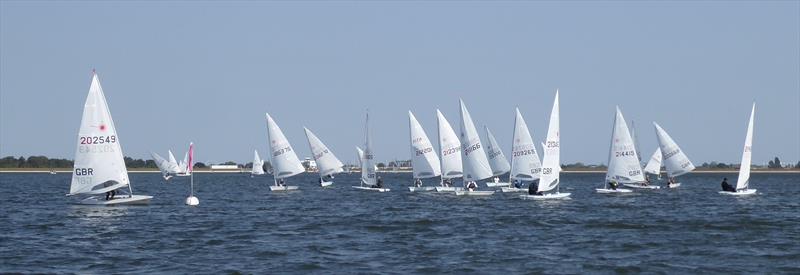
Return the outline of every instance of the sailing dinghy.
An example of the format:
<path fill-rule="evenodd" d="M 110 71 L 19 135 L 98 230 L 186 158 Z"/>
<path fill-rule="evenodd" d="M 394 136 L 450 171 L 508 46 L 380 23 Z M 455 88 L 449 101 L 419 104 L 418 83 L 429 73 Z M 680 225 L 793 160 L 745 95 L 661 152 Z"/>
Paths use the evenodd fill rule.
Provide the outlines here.
<path fill-rule="evenodd" d="M 151 151 L 151 156 L 162 175 L 162 177 L 165 181 L 169 181 L 169 179 L 173 176 L 171 173 L 170 165 L 169 161 L 165 159 L 156 153 L 152 152 Z"/>
<path fill-rule="evenodd" d="M 451 126 L 441 112 L 437 108 L 437 122 L 439 146 L 439 150 L 441 158 L 441 177 L 440 186 L 435 187 L 437 192 L 452 192 L 464 189 L 460 187 L 455 187 L 453 183 L 455 179 L 463 176 L 461 152 L 461 142 Z"/>
<path fill-rule="evenodd" d="M 413 169 L 414 186 L 408 187 L 410 192 L 421 191 L 432 191 L 436 189 L 434 186 L 422 186 L 422 179 L 437 177 L 441 175 L 440 164 L 438 154 L 434 151 L 433 146 L 421 125 L 411 111 L 409 111 L 410 143 L 412 170 Z"/>
<path fill-rule="evenodd" d="M 514 129 L 512 146 L 511 167 L 509 178 L 511 182 L 535 181 L 540 179 L 541 169 L 542 165 L 539 158 L 537 150 L 527 125 L 518 108 L 515 108 L 515 125 Z M 524 192 L 528 189 L 520 188 L 515 186 L 501 187 L 501 192 Z"/>
<path fill-rule="evenodd" d="M 757 190 L 749 188 L 752 157 L 752 144 L 753 130 L 755 106 L 755 103 L 753 103 L 747 130 L 740 168 L 736 186 L 736 192 L 723 191 L 719 191 L 720 194 L 735 195 L 748 195 L 755 194 Z"/>
<path fill-rule="evenodd" d="M 521 198 L 526 199 L 533 199 L 537 200 L 548 199 L 561 199 L 570 197 L 571 193 L 560 193 L 559 189 L 560 181 L 560 115 L 559 94 L 557 89 L 550 117 L 546 141 L 545 140 L 544 153 L 542 164 L 540 180 L 537 186 L 537 194 L 522 195 Z"/>
<path fill-rule="evenodd" d="M 491 195 L 496 191 L 481 191 L 475 190 L 478 186 L 477 181 L 491 177 L 493 175 L 485 152 L 478 133 L 463 100 L 459 100 L 460 106 L 460 124 L 461 152 L 463 171 L 464 190 L 455 190 L 456 195 L 483 196 Z"/>
<path fill-rule="evenodd" d="M 286 178 L 299 174 L 305 171 L 305 170 L 288 140 L 271 116 L 267 113 L 266 115 L 268 127 L 268 134 L 269 146 L 271 151 L 270 156 L 272 167 L 272 173 L 274 180 L 274 185 L 269 187 L 271 191 L 284 191 L 297 190 L 299 186 L 288 186 L 284 183 Z"/>
<path fill-rule="evenodd" d="M 93 70 L 92 80 L 87 98 L 85 102 L 79 133 L 79 137 L 76 148 L 73 173 L 68 196 L 87 196 L 78 202 L 81 204 L 94 205 L 148 204 L 153 196 L 133 194 L 123 156 L 119 138 L 97 75 Z M 124 194 L 124 187 L 128 187 L 128 193 Z"/>
<path fill-rule="evenodd" d="M 365 147 L 361 156 L 361 178 L 359 186 L 350 186 L 353 188 L 361 190 L 384 192 L 390 191 L 390 188 L 383 188 L 382 184 L 382 180 L 379 179 L 376 172 L 376 167 L 374 163 L 374 157 L 372 148 L 371 137 L 369 129 L 369 116 L 367 112 L 365 123 Z"/>
<path fill-rule="evenodd" d="M 334 174 L 343 172 L 343 164 L 316 135 L 307 128 L 305 126 L 304 129 L 309 145 L 312 154 L 316 163 L 319 174 L 319 184 L 323 187 L 331 186 L 333 183 Z"/>
<path fill-rule="evenodd" d="M 484 126 L 487 138 L 489 143 L 486 149 L 487 151 L 487 157 L 493 174 L 492 181 L 486 183 L 487 187 L 499 187 L 508 186 L 511 184 L 508 182 L 501 182 L 499 176 L 506 173 L 510 172 L 510 165 L 495 138 L 487 126 Z"/>
<path fill-rule="evenodd" d="M 199 200 L 198 198 L 194 196 L 193 189 L 193 158 L 194 160 L 193 153 L 193 142 L 190 142 L 190 144 L 188 154 L 189 157 L 187 163 L 188 164 L 187 168 L 190 175 L 190 196 L 186 198 L 185 203 L 187 205 L 191 206 L 195 206 L 199 205 Z"/>
<path fill-rule="evenodd" d="M 646 165 L 643 169 L 645 176 L 646 180 L 650 181 L 649 179 L 649 175 L 653 175 L 660 179 L 660 171 L 662 163 L 662 154 L 659 146 L 648 161 Z M 673 188 L 678 187 L 675 185 L 668 185 L 668 187 Z"/>
<path fill-rule="evenodd" d="M 635 147 L 626 123 L 619 107 L 617 107 L 614 122 L 614 127 L 612 130 L 612 134 L 608 160 L 608 168 L 603 188 L 597 188 L 595 192 L 602 193 L 626 193 L 633 192 L 629 189 L 615 188 L 609 184 L 613 182 L 625 184 L 626 183 L 634 183 L 639 184 L 645 181 L 636 152 Z"/>
<path fill-rule="evenodd" d="M 668 187 L 673 188 L 680 186 L 680 183 L 676 180 L 677 177 L 688 173 L 695 169 L 695 167 L 682 150 L 678 146 L 676 142 L 668 135 L 666 131 L 661 128 L 657 123 L 653 122 L 656 132 L 661 152 L 664 165 L 666 169 L 668 181 Z"/>
<path fill-rule="evenodd" d="M 263 167 L 264 166 L 264 162 L 259 155 L 257 151 L 258 150 L 254 150 L 254 159 L 251 170 L 251 177 L 262 175 L 266 174 Z"/>

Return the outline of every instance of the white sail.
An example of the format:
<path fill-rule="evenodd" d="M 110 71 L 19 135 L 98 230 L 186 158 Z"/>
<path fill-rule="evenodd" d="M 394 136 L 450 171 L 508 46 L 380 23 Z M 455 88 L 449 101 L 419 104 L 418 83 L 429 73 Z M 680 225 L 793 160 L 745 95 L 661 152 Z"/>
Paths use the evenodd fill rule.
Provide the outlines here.
<path fill-rule="evenodd" d="M 309 145 L 312 154 L 316 163 L 320 176 L 325 176 L 343 172 L 343 164 L 329 149 L 315 134 L 308 129 L 304 127 L 304 129 Z"/>
<path fill-rule="evenodd" d="M 411 158 L 413 171 L 413 177 L 421 179 L 435 177 L 441 174 L 440 162 L 438 155 L 434 149 L 432 144 L 429 139 L 424 130 L 411 111 L 408 112 L 409 117 Z"/>
<path fill-rule="evenodd" d="M 359 165 L 359 167 L 361 167 L 363 163 L 364 152 L 360 147 L 356 146 L 358 159 Z"/>
<path fill-rule="evenodd" d="M 673 140 L 655 121 L 654 124 L 659 144 L 662 154 L 663 161 L 668 177 L 676 177 L 690 172 L 696 168 L 684 153 Z"/>
<path fill-rule="evenodd" d="M 190 169 L 187 168 L 189 168 L 188 166 L 189 164 L 187 163 L 189 155 L 187 151 L 182 161 L 179 164 L 179 173 L 187 175 L 191 175 Z"/>
<path fill-rule="evenodd" d="M 168 158 L 169 164 L 169 169 L 170 173 L 178 173 L 181 171 L 180 167 L 173 154 L 170 149 L 169 151 L 168 149 L 168 154 L 169 160 Z"/>
<path fill-rule="evenodd" d="M 544 153 L 541 172 L 541 179 L 537 189 L 540 192 L 546 192 L 555 189 L 558 185 L 560 181 L 560 114 L 559 95 L 557 90 L 551 112 L 547 136 L 544 146 Z"/>
<path fill-rule="evenodd" d="M 510 171 L 510 165 L 495 138 L 491 132 L 488 127 L 485 126 L 485 131 L 489 142 L 486 148 L 487 155 L 493 176 L 498 176 L 506 173 Z"/>
<path fill-rule="evenodd" d="M 617 106 L 609 153 L 608 168 L 606 176 L 606 181 L 615 180 L 620 183 L 640 183 L 645 181 L 643 174 L 628 127 L 619 108 Z"/>
<path fill-rule="evenodd" d="M 254 150 L 254 160 L 252 166 L 251 174 L 254 175 L 261 175 L 265 174 L 265 172 L 263 168 L 264 163 L 262 159 L 260 157 L 257 151 L 258 150 Z"/>
<path fill-rule="evenodd" d="M 171 173 L 169 161 L 165 159 L 156 153 L 152 152 L 151 151 L 151 156 L 159 170 L 165 177 Z"/>
<path fill-rule="evenodd" d="M 374 161 L 374 157 L 372 147 L 371 139 L 371 135 L 369 129 L 369 116 L 367 112 L 365 123 L 365 141 L 364 148 L 362 156 L 361 170 L 361 183 L 370 186 L 375 185 L 377 181 L 376 168 Z"/>
<path fill-rule="evenodd" d="M 274 177 L 279 179 L 288 177 L 299 174 L 305 171 L 305 170 L 289 142 L 278 126 L 268 113 L 266 115 L 268 127 L 268 139 L 271 151 L 270 158 Z"/>
<path fill-rule="evenodd" d="M 656 175 L 660 174 L 660 170 L 662 163 L 662 155 L 660 147 L 656 149 L 656 150 L 651 157 L 645 167 L 643 171 L 650 174 Z"/>
<path fill-rule="evenodd" d="M 462 176 L 463 173 L 461 152 L 461 142 L 456 134 L 450 124 L 439 110 L 437 108 L 437 122 L 438 128 L 439 150 L 441 157 L 441 174 L 443 179 L 457 178 Z"/>
<path fill-rule="evenodd" d="M 69 194 L 100 194 L 129 185 L 128 173 L 124 161 L 119 139 L 101 86 L 97 74 L 94 73 L 84 108 L 75 154 L 74 167 Z"/>
<path fill-rule="evenodd" d="M 516 110 L 515 125 L 513 137 L 511 163 L 511 171 L 510 178 L 516 180 L 535 180 L 540 178 L 540 173 L 542 165 L 539 159 L 538 153 L 533 140 L 526 123 L 518 108 Z"/>
<path fill-rule="evenodd" d="M 463 100 L 459 100 L 460 106 L 460 135 L 462 147 L 461 154 L 463 166 L 463 177 L 465 181 L 475 181 L 485 179 L 492 176 L 492 172 L 485 152 L 478 133 Z"/>
<path fill-rule="evenodd" d="M 755 103 L 753 103 L 747 130 L 746 136 L 739 173 L 736 186 L 737 190 L 747 189 L 749 184 L 751 166 L 752 158 L 752 147 L 753 129 L 754 121 Z"/>

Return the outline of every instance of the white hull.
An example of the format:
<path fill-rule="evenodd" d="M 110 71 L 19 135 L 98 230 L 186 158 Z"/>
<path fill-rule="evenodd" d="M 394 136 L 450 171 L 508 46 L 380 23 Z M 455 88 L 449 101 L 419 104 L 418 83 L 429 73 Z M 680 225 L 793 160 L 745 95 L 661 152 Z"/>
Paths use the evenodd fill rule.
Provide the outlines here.
<path fill-rule="evenodd" d="M 380 192 L 388 192 L 391 190 L 387 188 L 376 188 L 360 186 L 350 186 L 353 188 L 361 190 L 373 191 Z"/>
<path fill-rule="evenodd" d="M 298 190 L 298 186 L 276 186 L 274 185 L 269 187 L 271 191 L 287 191 Z"/>
<path fill-rule="evenodd" d="M 320 185 L 321 187 L 325 187 L 330 186 L 334 183 L 332 182 L 321 182 Z"/>
<path fill-rule="evenodd" d="M 443 187 L 439 186 L 441 187 L 435 187 L 435 190 L 438 192 L 453 192 L 461 190 L 463 190 L 463 187 Z"/>
<path fill-rule="evenodd" d="M 633 191 L 629 189 L 627 189 L 617 188 L 616 190 L 612 189 L 601 188 L 597 188 L 596 191 L 598 193 L 630 193 Z"/>
<path fill-rule="evenodd" d="M 495 193 L 495 191 L 476 191 L 462 190 L 458 190 L 454 193 L 458 196 L 466 195 L 467 196 L 489 196 Z"/>
<path fill-rule="evenodd" d="M 509 186 L 512 185 L 508 182 L 486 182 L 487 187 L 500 187 Z"/>
<path fill-rule="evenodd" d="M 745 190 L 741 190 L 736 192 L 723 191 L 719 191 L 720 194 L 732 195 L 736 196 L 747 195 L 751 195 L 756 193 L 756 189 L 749 189 Z"/>
<path fill-rule="evenodd" d="M 668 184 L 667 187 L 670 188 L 676 188 L 680 187 L 681 183 L 675 183 L 673 184 Z"/>
<path fill-rule="evenodd" d="M 570 198 L 571 193 L 551 193 L 553 194 L 535 195 L 521 195 L 520 198 L 525 199 L 539 200 L 558 199 Z"/>
<path fill-rule="evenodd" d="M 141 195 L 137 195 L 129 196 L 123 195 L 120 197 L 116 197 L 111 200 L 105 200 L 104 196 L 100 197 L 100 196 L 94 197 L 96 196 L 89 197 L 80 201 L 79 204 L 90 205 L 104 205 L 108 206 L 113 205 L 129 205 L 144 204 L 148 204 L 153 197 L 154 196 Z"/>
<path fill-rule="evenodd" d="M 435 191 L 436 189 L 436 187 L 428 186 L 424 186 L 422 187 L 408 187 L 410 192 L 414 192 L 429 191 Z"/>
<path fill-rule="evenodd" d="M 629 183 L 623 184 L 623 185 L 630 188 L 639 189 L 650 189 L 648 190 L 660 189 L 660 186 L 651 185 L 643 186 L 645 185 L 633 184 L 627 184 Z"/>
<path fill-rule="evenodd" d="M 527 192 L 527 188 L 523 188 L 509 187 L 503 187 L 502 186 L 501 191 L 505 193 L 516 192 Z"/>

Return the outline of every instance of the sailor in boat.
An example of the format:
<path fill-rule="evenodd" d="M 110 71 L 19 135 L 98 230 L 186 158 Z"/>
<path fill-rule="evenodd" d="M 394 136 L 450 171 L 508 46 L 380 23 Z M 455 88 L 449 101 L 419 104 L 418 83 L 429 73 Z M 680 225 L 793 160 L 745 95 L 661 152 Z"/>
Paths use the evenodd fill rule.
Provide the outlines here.
<path fill-rule="evenodd" d="M 494 177 L 493 180 L 494 183 L 499 183 L 500 181 L 499 177 Z"/>
<path fill-rule="evenodd" d="M 615 179 L 614 181 L 613 179 L 608 182 L 609 187 L 613 190 L 616 190 L 619 185 L 619 184 Z"/>
<path fill-rule="evenodd" d="M 448 178 L 449 179 L 444 179 L 443 182 L 444 187 L 452 187 L 452 180 Z"/>
<path fill-rule="evenodd" d="M 383 185 L 383 181 L 381 177 L 379 175 L 376 182 L 376 184 L 371 186 L 371 188 L 382 188 Z"/>
<path fill-rule="evenodd" d="M 648 186 L 650 185 L 650 181 L 649 177 L 645 177 L 645 181 L 641 183 L 641 186 Z"/>
<path fill-rule="evenodd" d="M 725 177 L 722 182 L 721 185 L 723 191 L 734 192 L 736 192 L 735 188 L 727 182 L 727 178 Z"/>
<path fill-rule="evenodd" d="M 279 179 L 277 182 L 278 186 L 286 186 L 284 180 L 285 179 Z"/>
<path fill-rule="evenodd" d="M 514 187 L 518 189 L 521 189 L 522 187 L 522 182 L 519 180 L 514 180 Z"/>
<path fill-rule="evenodd" d="M 528 191 L 529 195 L 543 195 L 543 193 L 541 192 L 537 192 L 538 189 L 539 179 L 535 180 L 529 185 Z"/>
<path fill-rule="evenodd" d="M 422 182 L 421 179 L 417 178 L 414 183 L 415 187 L 420 187 L 422 186 Z"/>
<path fill-rule="evenodd" d="M 475 181 L 471 181 L 467 183 L 466 188 L 470 191 L 474 191 L 477 187 L 477 183 Z"/>

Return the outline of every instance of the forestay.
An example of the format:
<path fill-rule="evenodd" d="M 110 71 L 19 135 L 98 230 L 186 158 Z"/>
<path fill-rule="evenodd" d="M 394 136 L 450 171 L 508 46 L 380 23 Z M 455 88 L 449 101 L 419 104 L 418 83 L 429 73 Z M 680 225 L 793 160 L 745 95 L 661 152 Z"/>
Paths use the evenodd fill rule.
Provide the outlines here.
<path fill-rule="evenodd" d="M 119 139 L 101 86 L 97 74 L 94 73 L 87 98 L 84 107 L 75 154 L 74 167 L 69 194 L 99 194 L 120 188 L 129 185 L 128 173 L 125 165 Z"/>
<path fill-rule="evenodd" d="M 439 176 L 441 173 L 439 158 L 424 130 L 411 111 L 409 111 L 410 142 L 411 156 L 413 172 L 413 178 L 429 178 Z"/>
<path fill-rule="evenodd" d="M 560 115 L 559 94 L 557 90 L 551 112 L 547 136 L 544 146 L 544 154 L 541 173 L 541 179 L 537 189 L 540 192 L 546 192 L 555 189 L 558 185 L 560 181 Z"/>
<path fill-rule="evenodd" d="M 289 177 L 304 172 L 305 170 L 292 147 L 281 130 L 269 114 L 267 112 L 266 116 L 268 125 L 268 138 L 271 151 L 270 157 L 274 177 L 279 179 Z"/>
<path fill-rule="evenodd" d="M 629 130 L 619 107 L 617 106 L 609 153 L 608 168 L 606 176 L 606 181 L 615 180 L 621 183 L 640 183 L 645 181 Z"/>
<path fill-rule="evenodd" d="M 510 165 L 495 138 L 491 132 L 488 127 L 484 126 L 487 138 L 489 143 L 486 149 L 487 155 L 493 176 L 498 176 L 506 173 L 510 171 Z"/>
<path fill-rule="evenodd" d="M 478 133 L 476 129 L 469 113 L 463 101 L 460 99 L 460 135 L 462 147 L 461 154 L 463 165 L 463 177 L 465 181 L 475 181 L 485 179 L 492 176 L 491 169 Z"/>
<path fill-rule="evenodd" d="M 752 147 L 753 129 L 754 121 L 755 103 L 753 103 L 747 130 L 746 136 L 740 168 L 736 186 L 737 190 L 747 189 L 749 185 L 750 172 L 751 168 L 752 157 L 752 153 L 751 151 Z"/>
<path fill-rule="evenodd" d="M 539 158 L 537 151 L 527 125 L 518 108 L 516 108 L 516 113 L 512 147 L 511 166 L 511 171 L 510 178 L 517 180 L 535 180 L 540 178 L 540 173 L 542 165 Z"/>
<path fill-rule="evenodd" d="M 651 157 L 646 165 L 643 172 L 656 175 L 660 174 L 660 170 L 662 163 L 662 155 L 660 147 L 656 149 L 656 150 Z"/>
<path fill-rule="evenodd" d="M 315 134 L 308 129 L 304 127 L 305 132 L 311 152 L 317 165 L 320 176 L 325 176 L 338 173 L 343 172 L 343 164 Z"/>
<path fill-rule="evenodd" d="M 456 134 L 450 124 L 439 110 L 437 108 L 437 119 L 439 143 L 439 149 L 441 157 L 441 174 L 443 179 L 445 179 L 461 177 L 463 173 L 462 159 L 461 154 L 461 142 Z"/>
<path fill-rule="evenodd" d="M 668 177 L 676 177 L 690 172 L 696 168 L 671 137 L 656 123 L 654 123 L 659 144 L 662 154 L 662 158 Z"/>
<path fill-rule="evenodd" d="M 261 175 L 265 174 L 265 172 L 263 168 L 264 163 L 260 157 L 257 151 L 258 150 L 254 150 L 254 160 L 252 165 L 251 174 L 254 175 Z"/>

